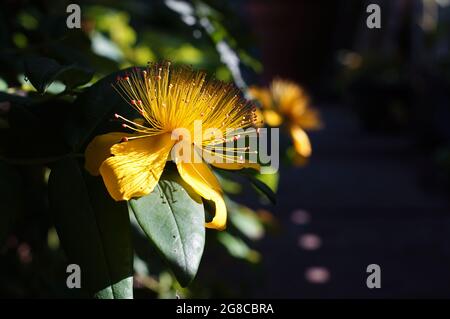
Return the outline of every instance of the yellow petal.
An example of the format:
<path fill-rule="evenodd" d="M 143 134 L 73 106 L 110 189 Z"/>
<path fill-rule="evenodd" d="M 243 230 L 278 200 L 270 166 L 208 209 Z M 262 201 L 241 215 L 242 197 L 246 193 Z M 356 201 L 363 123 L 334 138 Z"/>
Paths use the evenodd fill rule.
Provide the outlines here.
<path fill-rule="evenodd" d="M 218 230 L 220 231 L 226 229 L 227 215 L 227 209 L 222 195 L 218 193 L 212 193 L 211 196 L 210 200 L 214 202 L 215 204 L 215 215 L 212 221 L 205 224 L 205 227 Z"/>
<path fill-rule="evenodd" d="M 265 124 L 266 122 L 269 126 L 273 127 L 277 127 L 280 126 L 283 121 L 283 119 L 279 114 L 279 113 L 273 110 L 263 110 L 262 112 L 263 114 Z"/>
<path fill-rule="evenodd" d="M 280 111 L 285 114 L 296 113 L 302 113 L 308 102 L 308 98 L 304 89 L 295 83 L 287 80 L 277 79 L 272 81 L 271 88 L 271 92 L 274 100 L 278 107 Z"/>
<path fill-rule="evenodd" d="M 297 153 L 302 156 L 304 157 L 308 157 L 311 155 L 312 151 L 311 144 L 309 139 L 305 131 L 298 126 L 294 125 L 290 125 L 290 132 L 293 139 L 294 147 Z"/>
<path fill-rule="evenodd" d="M 85 151 L 85 168 L 91 175 L 98 176 L 99 174 L 99 169 L 101 165 L 107 158 L 111 156 L 110 148 L 115 144 L 119 143 L 123 137 L 127 137 L 131 135 L 130 134 L 118 132 L 114 132 L 110 133 L 96 136 L 88 145 Z"/>
<path fill-rule="evenodd" d="M 289 118 L 293 119 L 302 117 L 307 110 L 309 106 L 310 102 L 308 97 L 304 96 L 305 97 L 297 97 L 299 98 L 293 100 L 284 106 L 283 111 Z"/>
<path fill-rule="evenodd" d="M 254 99 L 258 100 L 260 103 L 263 109 L 268 108 L 272 108 L 272 100 L 270 92 L 268 89 L 261 88 L 255 87 L 257 86 L 253 86 L 248 89 L 248 91 L 249 95 Z"/>
<path fill-rule="evenodd" d="M 104 161 L 100 168 L 100 172 L 103 178 L 106 187 L 115 201 L 128 200 L 134 197 L 139 197 L 148 194 L 153 191 L 162 173 L 166 163 L 167 158 L 174 143 L 171 139 L 171 135 L 167 133 L 154 136 L 135 139 L 117 144 L 111 147 L 111 152 L 114 156 L 110 157 Z"/>
<path fill-rule="evenodd" d="M 188 162 L 184 162 L 180 160 L 177 160 L 177 168 L 180 175 L 198 194 L 207 200 L 213 201 L 215 204 L 215 215 L 212 221 L 206 224 L 205 227 L 221 230 L 225 229 L 226 225 L 227 213 L 226 206 L 222 195 L 222 191 L 219 182 L 207 164 L 203 162 L 196 163 L 192 161 Z M 194 147 L 191 152 L 195 152 Z"/>
<path fill-rule="evenodd" d="M 296 152 L 293 158 L 293 162 L 292 160 L 294 166 L 296 167 L 300 167 L 305 166 L 308 164 L 309 160 L 309 158 L 302 156 L 297 153 Z"/>
<path fill-rule="evenodd" d="M 221 163 L 211 162 L 210 164 L 215 167 L 226 170 L 239 170 L 245 168 L 251 168 L 260 171 L 260 165 L 257 163 L 251 163 L 247 161 L 243 162 L 225 163 Z"/>
<path fill-rule="evenodd" d="M 322 124 L 320 118 L 320 116 L 319 112 L 315 109 L 309 108 L 305 110 L 305 111 L 302 115 L 298 117 L 295 121 L 299 126 L 307 130 L 316 130 L 322 128 Z"/>

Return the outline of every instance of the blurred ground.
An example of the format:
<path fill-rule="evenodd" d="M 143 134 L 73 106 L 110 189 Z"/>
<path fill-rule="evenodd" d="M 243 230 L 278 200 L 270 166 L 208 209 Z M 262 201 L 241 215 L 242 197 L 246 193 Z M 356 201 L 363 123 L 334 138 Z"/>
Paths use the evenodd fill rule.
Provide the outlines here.
<path fill-rule="evenodd" d="M 371 135 L 362 132 L 357 119 L 347 110 L 337 107 L 323 107 L 322 111 L 326 129 L 311 134 L 315 152 L 309 165 L 301 169 L 282 168 L 276 213 L 281 220 L 283 231 L 279 235 L 266 237 L 258 248 L 263 252 L 264 271 L 268 273 L 255 293 L 256 297 L 322 298 L 419 297 L 450 297 L 450 285 L 448 274 L 450 267 L 450 247 L 448 238 L 450 227 L 450 209 L 447 199 L 425 192 L 419 181 L 418 170 L 422 159 L 411 141 L 406 138 Z M 379 264 L 381 268 L 381 289 L 367 289 L 366 284 L 366 266 L 373 263 Z"/>

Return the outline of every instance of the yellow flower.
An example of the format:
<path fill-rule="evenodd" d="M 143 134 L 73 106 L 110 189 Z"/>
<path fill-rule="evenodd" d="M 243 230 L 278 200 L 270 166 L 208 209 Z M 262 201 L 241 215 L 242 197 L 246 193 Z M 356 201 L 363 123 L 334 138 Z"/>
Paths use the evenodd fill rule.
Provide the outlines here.
<path fill-rule="evenodd" d="M 295 152 L 302 157 L 309 157 L 312 152 L 310 140 L 304 130 L 321 128 L 321 124 L 318 112 L 309 106 L 310 101 L 308 96 L 304 90 L 298 85 L 290 81 L 278 79 L 274 79 L 268 89 L 264 88 L 252 87 L 249 90 L 250 95 L 261 102 L 262 109 L 257 111 L 258 118 L 262 118 L 264 122 L 273 127 L 278 127 L 284 122 L 288 129 L 293 140 Z"/>
<path fill-rule="evenodd" d="M 217 156 L 226 160 L 225 162 L 210 162 L 211 165 L 224 169 L 235 170 L 247 167 L 259 169 L 259 165 L 248 161 L 243 157 L 250 152 L 249 147 L 242 148 L 222 146 L 228 141 L 236 141 L 240 136 L 236 132 L 253 125 L 255 108 L 251 108 L 250 103 L 242 98 L 237 90 L 233 85 L 214 80 L 206 81 L 206 74 L 183 67 L 174 68 L 168 62 L 160 64 L 151 64 L 144 70 L 138 69 L 118 79 L 114 87 L 123 98 L 142 115 L 142 119 L 132 121 L 116 114 L 116 118 L 123 121 L 123 126 L 133 133 L 114 132 L 95 137 L 85 149 L 85 168 L 93 175 L 101 175 L 110 194 L 116 201 L 127 200 L 149 194 L 156 186 L 167 161 L 171 159 L 175 162 L 180 175 L 199 195 L 215 204 L 215 215 L 212 221 L 206 224 L 206 228 L 225 229 L 227 214 L 221 187 L 217 179 L 206 162 L 205 155 Z M 183 146 L 183 151 L 187 150 L 192 154 L 188 160 L 183 159 L 179 152 L 173 155 L 174 146 Z M 206 131 L 215 129 L 232 131 L 213 136 L 207 136 Z M 174 132 L 181 128 L 188 133 L 174 138 Z M 201 131 L 196 133 L 195 121 L 201 121 Z M 194 135 L 194 142 L 185 138 Z M 193 157 L 200 158 L 197 162 Z"/>

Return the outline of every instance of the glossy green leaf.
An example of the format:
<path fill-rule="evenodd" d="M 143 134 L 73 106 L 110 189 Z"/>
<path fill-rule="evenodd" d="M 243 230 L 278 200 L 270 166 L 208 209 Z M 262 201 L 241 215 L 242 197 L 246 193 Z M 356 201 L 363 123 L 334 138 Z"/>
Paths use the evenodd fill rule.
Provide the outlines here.
<path fill-rule="evenodd" d="M 132 266 L 133 254 L 129 216 L 126 202 L 116 202 L 109 196 L 100 177 L 89 176 L 74 159 L 66 159 L 56 163 L 53 168 L 49 180 L 49 200 L 57 231 L 63 247 L 67 254 L 70 262 L 80 265 L 82 287 L 98 298 L 132 298 L 132 278 L 133 270 Z"/>
<path fill-rule="evenodd" d="M 44 93 L 53 81 L 60 81 L 65 84 L 68 89 L 73 88 L 84 84 L 90 81 L 93 75 L 93 71 L 82 66 L 76 65 L 61 65 L 55 60 L 49 58 L 33 56 L 26 59 L 25 62 L 25 75 L 38 92 Z"/>
<path fill-rule="evenodd" d="M 187 286 L 196 275 L 203 252 L 205 241 L 205 214 L 201 198 L 198 194 L 194 193 L 190 187 L 182 180 L 176 172 L 170 172 L 167 168 L 153 192 L 146 196 L 129 201 L 138 222 L 151 242 L 155 246 L 169 266 L 182 286 Z"/>

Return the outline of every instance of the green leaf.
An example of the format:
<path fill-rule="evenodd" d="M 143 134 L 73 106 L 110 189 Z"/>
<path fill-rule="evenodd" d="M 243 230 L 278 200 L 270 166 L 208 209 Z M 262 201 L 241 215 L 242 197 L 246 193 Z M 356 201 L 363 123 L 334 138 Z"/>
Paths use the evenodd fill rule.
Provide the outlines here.
<path fill-rule="evenodd" d="M 48 87 L 53 81 L 54 76 L 60 71 L 61 65 L 56 61 L 52 59 L 40 57 L 31 57 L 25 60 L 25 74 L 28 79 L 38 92 L 44 93 Z"/>
<path fill-rule="evenodd" d="M 25 74 L 31 83 L 39 93 L 44 93 L 53 81 L 60 81 L 66 85 L 66 88 L 70 89 L 85 84 L 91 80 L 93 75 L 93 71 L 85 67 L 77 65 L 61 65 L 55 60 L 49 58 L 33 56 L 26 59 L 25 62 Z"/>
<path fill-rule="evenodd" d="M 142 228 L 150 241 L 157 249 L 172 270 L 180 284 L 184 287 L 188 285 L 196 275 L 203 252 L 205 241 L 205 215 L 201 197 L 192 190 L 177 174 L 166 169 L 157 186 L 153 192 L 138 199 L 131 199 L 130 205 L 139 224 Z"/>
<path fill-rule="evenodd" d="M 261 239 L 264 235 L 265 231 L 262 223 L 257 214 L 251 209 L 243 205 L 237 203 L 227 198 L 226 203 L 229 213 L 229 218 L 231 223 L 243 234 L 250 239 L 255 240 Z"/>
<path fill-rule="evenodd" d="M 276 173 L 269 173 L 265 174 L 257 173 L 255 176 L 257 179 L 264 183 L 275 193 L 277 192 L 279 180 L 279 172 L 274 172 Z"/>
<path fill-rule="evenodd" d="M 56 75 L 55 79 L 60 81 L 66 85 L 66 88 L 72 89 L 83 85 L 87 83 L 93 78 L 94 72 L 88 68 L 77 65 L 70 65 L 64 67 L 59 74 Z"/>
<path fill-rule="evenodd" d="M 254 187 L 260 191 L 275 205 L 276 203 L 276 195 L 272 189 L 266 184 L 262 181 L 260 180 L 258 176 L 264 176 L 261 174 L 257 176 L 254 175 L 253 171 L 248 171 L 244 169 L 238 172 L 246 177 L 247 177 Z"/>
<path fill-rule="evenodd" d="M 114 117 L 114 113 L 118 113 L 124 116 L 131 118 L 139 116 L 114 89 L 112 86 L 116 81 L 117 76 L 122 76 L 131 68 L 113 73 L 103 78 L 85 90 L 78 97 L 75 103 L 75 111 L 71 117 L 72 122 L 68 124 L 66 136 L 69 144 L 76 150 L 80 150 L 95 136 L 106 132 L 122 130 L 120 123 L 116 121 L 111 121 Z"/>
<path fill-rule="evenodd" d="M 242 239 L 231 234 L 228 232 L 224 231 L 217 234 L 217 238 L 220 243 L 225 247 L 230 255 L 236 258 L 245 260 L 252 263 L 258 263 L 261 259 L 260 253 L 250 248 Z"/>
<path fill-rule="evenodd" d="M 242 185 L 239 183 L 231 179 L 226 177 L 227 176 L 223 174 L 224 170 L 223 169 L 220 173 L 220 170 L 218 175 L 217 173 L 216 175 L 217 179 L 218 179 L 220 184 L 222 187 L 223 191 L 229 194 L 238 194 L 242 192 Z M 220 175 L 220 174 L 222 171 L 222 175 Z"/>
<path fill-rule="evenodd" d="M 15 216 L 23 209 L 23 203 L 21 195 L 21 177 L 16 169 L 12 166 L 0 161 L 0 249 L 3 244 L 10 231 L 10 228 Z"/>
<path fill-rule="evenodd" d="M 63 64 L 70 64 L 74 63 L 88 67 L 93 67 L 98 74 L 108 74 L 114 70 L 118 70 L 118 63 L 103 56 L 103 51 L 101 50 L 101 55 L 97 55 L 94 51 L 100 51 L 98 50 L 93 50 L 93 47 L 97 47 L 94 42 L 95 35 L 89 34 L 80 29 L 73 29 L 67 30 L 64 31 L 64 36 L 59 38 L 59 40 L 53 41 L 46 46 L 46 56 L 58 59 Z"/>
<path fill-rule="evenodd" d="M 81 271 L 81 286 L 98 298 L 133 298 L 132 281 L 133 267 L 132 269 L 133 254 L 129 216 L 126 202 L 116 202 L 109 196 L 100 177 L 89 176 L 74 159 L 65 159 L 56 163 L 52 169 L 49 181 L 49 197 L 51 210 L 55 221 L 55 225 L 63 247 L 67 254 L 71 263 L 79 264 Z"/>

